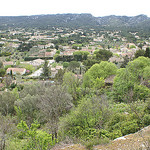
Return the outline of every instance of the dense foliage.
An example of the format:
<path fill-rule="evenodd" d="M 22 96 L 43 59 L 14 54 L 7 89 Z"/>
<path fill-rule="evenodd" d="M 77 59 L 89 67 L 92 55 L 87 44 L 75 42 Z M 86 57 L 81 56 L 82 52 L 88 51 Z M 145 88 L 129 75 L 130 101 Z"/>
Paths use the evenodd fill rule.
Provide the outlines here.
<path fill-rule="evenodd" d="M 47 150 L 52 148 L 56 143 L 72 141 L 73 142 L 80 142 L 86 145 L 93 145 L 107 142 L 118 137 L 135 132 L 146 126 L 150 125 L 150 61 L 149 34 L 149 28 L 144 22 L 149 23 L 149 18 L 145 16 L 129 17 L 125 17 L 110 16 L 102 18 L 100 17 L 96 18 L 89 14 L 64 14 L 63 17 L 60 15 L 45 15 L 35 18 L 35 16 L 27 17 L 12 17 L 10 23 L 7 27 L 11 26 L 15 20 L 15 26 L 36 27 L 44 30 L 29 28 L 12 30 L 13 28 L 0 33 L 1 44 L 0 45 L 0 56 L 2 60 L 0 63 L 0 141 L 0 149 L 6 149 L 10 150 L 17 149 L 40 149 Z M 24 75 L 10 73 L 10 75 L 6 75 L 6 70 L 11 67 L 25 68 L 28 72 Z M 28 75 L 36 70 L 40 75 L 35 77 Z M 28 22 L 20 24 L 20 18 L 23 23 L 27 18 Z M 6 21 L 0 18 L 4 25 Z M 45 22 L 43 23 L 47 17 L 50 18 Z M 144 20 L 140 24 L 139 20 Z M 46 60 L 36 60 L 39 58 Z M 23 60 L 28 62 L 22 62 Z"/>
<path fill-rule="evenodd" d="M 144 57 L 140 57 L 128 63 L 126 68 L 118 69 L 115 64 L 103 60 L 101 63 L 93 65 L 83 76 L 83 82 L 75 77 L 74 73 L 70 72 L 66 72 L 62 74 L 63 76 L 62 82 L 56 83 L 63 85 L 58 85 L 47 83 L 40 83 L 24 85 L 22 90 L 19 86 L 8 92 L 4 92 L 0 97 L 0 117 L 5 121 L 0 122 L 1 126 L 0 130 L 1 134 L 1 146 L 8 148 L 13 147 L 15 142 L 20 144 L 16 147 L 19 149 L 23 148 L 26 149 L 48 149 L 55 145 L 58 142 L 66 138 L 82 140 L 88 142 L 100 140 L 97 144 L 110 139 L 114 139 L 118 137 L 138 131 L 141 128 L 150 124 L 150 91 L 148 82 L 150 78 L 149 74 L 150 72 L 150 62 L 149 58 Z M 112 75 L 116 75 L 113 86 L 111 89 L 105 85 L 105 79 Z M 7 136 L 12 140 L 7 140 L 6 136 Z M 5 141 L 10 144 L 4 145 Z"/>

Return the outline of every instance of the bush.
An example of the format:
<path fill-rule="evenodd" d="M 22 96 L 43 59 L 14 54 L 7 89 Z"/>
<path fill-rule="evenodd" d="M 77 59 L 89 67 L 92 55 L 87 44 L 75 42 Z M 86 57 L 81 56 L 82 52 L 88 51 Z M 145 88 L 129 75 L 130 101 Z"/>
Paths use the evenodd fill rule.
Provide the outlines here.
<path fill-rule="evenodd" d="M 10 114 L 13 115 L 15 113 L 14 108 L 14 103 L 16 100 L 16 98 L 14 94 L 10 92 L 2 92 L 4 93 L 0 94 L 0 112 L 1 114 L 6 116 L 6 115 Z"/>
<path fill-rule="evenodd" d="M 146 100 L 150 95 L 150 89 L 142 85 L 135 85 L 134 88 L 134 99 Z"/>
<path fill-rule="evenodd" d="M 144 126 L 146 126 L 150 125 L 150 115 L 149 114 L 145 114 L 143 118 Z"/>
<path fill-rule="evenodd" d="M 133 121 L 129 121 L 125 122 L 127 121 L 122 122 L 121 127 L 121 131 L 123 135 L 128 135 L 126 134 L 134 133 L 138 131 L 139 127 L 136 120 L 131 120 Z"/>
<path fill-rule="evenodd" d="M 110 133 L 109 137 L 112 139 L 115 139 L 122 136 L 122 134 L 121 130 L 114 130 L 114 131 Z"/>
<path fill-rule="evenodd" d="M 74 137 L 87 140 L 96 137 L 109 137 L 109 132 L 105 130 L 100 130 L 100 126 L 101 126 L 107 121 L 110 116 L 110 112 L 109 111 L 107 107 L 106 109 L 106 102 L 97 98 L 94 97 L 90 99 L 89 98 L 85 99 L 84 98 L 78 106 L 78 107 L 73 110 L 65 117 L 61 119 L 60 124 L 60 130 L 64 135 L 62 136 L 67 136 Z"/>
<path fill-rule="evenodd" d="M 55 138 L 53 141 L 52 136 L 52 135 L 47 133 L 47 132 L 40 130 L 37 129 L 40 127 L 40 124 L 36 123 L 36 122 L 32 124 L 30 128 L 28 127 L 25 121 L 21 121 L 18 125 L 19 126 L 17 126 L 20 131 L 19 130 L 18 137 L 19 139 L 23 139 L 26 138 L 27 140 L 24 146 L 23 145 L 23 149 L 40 149 L 45 150 L 49 149 L 53 146 L 54 146 L 56 142 Z"/>

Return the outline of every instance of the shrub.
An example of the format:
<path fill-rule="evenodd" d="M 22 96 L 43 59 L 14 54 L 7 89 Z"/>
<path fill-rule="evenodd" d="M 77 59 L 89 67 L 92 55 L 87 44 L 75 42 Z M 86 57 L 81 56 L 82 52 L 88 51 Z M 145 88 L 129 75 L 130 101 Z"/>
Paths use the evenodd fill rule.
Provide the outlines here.
<path fill-rule="evenodd" d="M 49 149 L 53 146 L 55 145 L 56 140 L 54 139 L 53 141 L 52 136 L 52 135 L 47 133 L 47 132 L 40 130 L 37 129 L 41 126 L 37 122 L 33 123 L 30 128 L 28 127 L 25 121 L 21 121 L 18 125 L 19 126 L 17 126 L 20 131 L 19 130 L 18 137 L 19 139 L 23 139 L 26 138 L 27 140 L 27 141 L 23 147 L 23 149 L 40 149 L 45 150 Z"/>
<path fill-rule="evenodd" d="M 134 132 L 138 131 L 139 127 L 136 120 L 131 120 L 133 121 L 126 121 L 122 122 L 121 127 L 121 131 L 123 135 L 126 135 L 132 133 L 136 133 Z"/>
<path fill-rule="evenodd" d="M 143 118 L 144 125 L 146 126 L 150 125 L 150 115 L 149 114 L 145 114 Z"/>
<path fill-rule="evenodd" d="M 106 108 L 106 102 L 97 98 L 94 97 L 90 99 L 89 98 L 85 99 L 84 98 L 78 106 L 78 107 L 71 111 L 66 117 L 62 118 L 61 117 L 60 126 L 60 132 L 61 130 L 64 135 L 62 136 L 67 136 L 74 137 L 87 140 L 96 137 L 101 137 L 106 138 L 104 137 L 109 137 L 109 132 L 105 130 L 100 130 L 100 126 L 102 126 L 103 125 L 105 121 L 107 121 L 110 115 L 108 108 Z"/>
<path fill-rule="evenodd" d="M 109 137 L 112 139 L 115 139 L 122 136 L 122 134 L 121 130 L 114 130 L 114 131 L 110 133 Z"/>

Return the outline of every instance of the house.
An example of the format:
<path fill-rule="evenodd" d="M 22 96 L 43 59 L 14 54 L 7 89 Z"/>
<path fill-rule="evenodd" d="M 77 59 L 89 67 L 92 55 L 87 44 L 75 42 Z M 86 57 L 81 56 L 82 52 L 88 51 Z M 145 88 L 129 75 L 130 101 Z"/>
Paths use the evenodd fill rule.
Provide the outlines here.
<path fill-rule="evenodd" d="M 6 61 L 8 62 L 3 62 L 3 65 L 4 67 L 9 65 L 10 66 L 14 65 L 14 62 L 10 61 Z"/>
<path fill-rule="evenodd" d="M 45 45 L 38 45 L 38 48 L 43 49 L 45 49 Z"/>
<path fill-rule="evenodd" d="M 51 77 L 54 78 L 56 74 L 57 74 L 59 69 L 62 69 L 63 71 L 63 66 L 56 66 L 54 69 L 52 66 L 51 71 Z"/>
<path fill-rule="evenodd" d="M 45 57 L 53 57 L 54 54 L 51 52 L 45 52 Z"/>
<path fill-rule="evenodd" d="M 95 47 L 92 47 L 91 49 L 87 47 L 83 47 L 81 51 L 86 51 L 90 53 L 91 54 L 93 54 L 95 50 Z"/>
<path fill-rule="evenodd" d="M 125 59 L 118 57 L 114 56 L 110 58 L 109 57 L 109 62 L 116 63 L 123 62 L 124 60 Z"/>
<path fill-rule="evenodd" d="M 36 59 L 31 62 L 30 63 L 31 65 L 36 66 L 41 66 L 39 65 L 44 64 L 45 61 L 41 59 Z"/>
<path fill-rule="evenodd" d="M 42 52 L 37 55 L 40 57 L 45 57 L 45 52 Z"/>
<path fill-rule="evenodd" d="M 134 54 L 131 52 L 127 52 L 129 53 L 121 53 L 121 56 L 124 57 L 128 56 L 129 59 L 130 57 L 130 59 L 134 57 Z"/>
<path fill-rule="evenodd" d="M 56 70 L 63 69 L 63 66 L 56 66 Z"/>
<path fill-rule="evenodd" d="M 58 72 L 59 71 L 55 69 L 57 68 L 51 68 L 51 76 L 53 79 Z"/>
<path fill-rule="evenodd" d="M 26 69 L 24 68 L 8 68 L 6 72 L 8 74 L 10 74 L 12 70 L 12 74 L 14 75 L 18 74 L 22 75 L 26 73 Z"/>
<path fill-rule="evenodd" d="M 77 50 L 72 49 L 71 50 L 65 51 L 64 50 L 63 55 L 69 55 L 67 56 L 72 55 L 73 55 L 73 53 Z"/>

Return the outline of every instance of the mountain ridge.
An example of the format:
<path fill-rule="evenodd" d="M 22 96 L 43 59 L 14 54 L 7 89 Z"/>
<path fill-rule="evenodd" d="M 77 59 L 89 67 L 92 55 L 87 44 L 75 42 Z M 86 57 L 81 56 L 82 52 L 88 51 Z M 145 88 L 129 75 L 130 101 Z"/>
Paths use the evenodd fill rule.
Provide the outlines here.
<path fill-rule="evenodd" d="M 145 24 L 148 28 L 150 23 L 150 18 L 147 16 L 143 14 L 136 16 L 131 17 L 129 16 L 119 16 L 113 15 L 101 17 L 95 17 L 91 14 L 87 13 L 77 14 L 73 14 L 67 13 L 69 14 L 53 14 L 41 15 L 21 16 L 0 16 L 0 26 L 3 27 L 28 27 L 41 28 L 54 27 L 52 26 L 59 27 L 77 27 L 75 28 L 84 27 L 109 27 L 133 27 L 131 26 L 140 27 L 145 26 Z"/>

